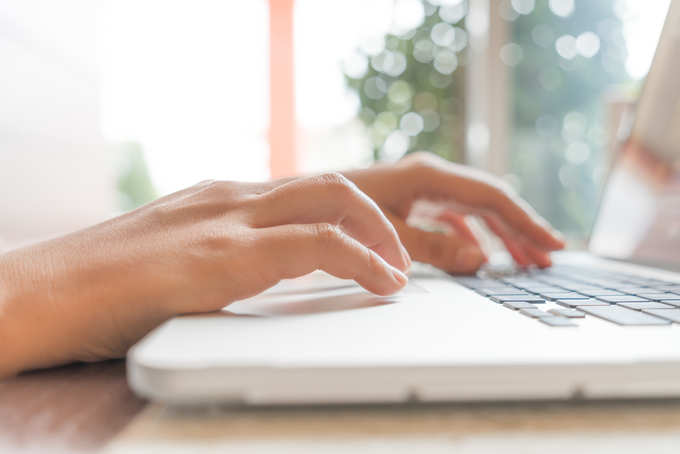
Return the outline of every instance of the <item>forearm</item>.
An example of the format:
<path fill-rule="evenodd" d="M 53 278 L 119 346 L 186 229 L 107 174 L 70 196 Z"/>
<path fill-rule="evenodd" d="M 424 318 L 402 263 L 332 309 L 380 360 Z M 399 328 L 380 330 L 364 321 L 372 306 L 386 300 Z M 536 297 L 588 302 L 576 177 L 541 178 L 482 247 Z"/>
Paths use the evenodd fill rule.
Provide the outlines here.
<path fill-rule="evenodd" d="M 54 336 L 55 325 L 62 325 L 59 314 L 55 312 L 51 301 L 55 293 L 45 284 L 50 282 L 50 266 L 46 256 L 42 261 L 42 266 L 36 268 L 31 247 L 0 256 L 0 330 L 2 353 L 0 357 L 0 376 L 10 375 L 26 368 L 59 363 L 59 355 L 54 353 L 67 350 L 68 336 Z"/>
<path fill-rule="evenodd" d="M 143 292 L 145 280 L 139 266 L 123 263 L 115 257 L 116 244 L 111 235 L 92 235 L 86 231 L 0 255 L 0 346 L 0 376 L 7 376 L 23 370 L 44 367 L 76 361 L 86 361 L 123 356 L 129 342 L 111 333 L 129 333 L 133 336 L 139 336 L 171 315 L 159 310 L 159 306 L 143 300 L 151 299 L 153 295 Z M 96 342 L 106 338 L 119 340 L 115 342 Z M 132 304 L 138 305 L 135 309 L 125 307 Z"/>

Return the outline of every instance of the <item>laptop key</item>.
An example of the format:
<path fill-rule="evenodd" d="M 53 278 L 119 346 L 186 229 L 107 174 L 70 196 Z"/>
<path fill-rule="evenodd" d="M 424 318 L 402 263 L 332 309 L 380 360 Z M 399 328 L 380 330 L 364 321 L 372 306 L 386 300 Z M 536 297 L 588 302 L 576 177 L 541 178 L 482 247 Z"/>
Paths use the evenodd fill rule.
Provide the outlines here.
<path fill-rule="evenodd" d="M 609 306 L 610 304 L 606 302 L 593 299 L 588 300 L 559 300 L 555 302 L 559 305 L 568 308 L 576 308 L 592 306 Z"/>
<path fill-rule="evenodd" d="M 524 290 L 530 293 L 537 295 L 544 295 L 550 293 L 558 293 L 565 292 L 565 290 L 561 289 L 543 289 L 525 288 Z"/>
<path fill-rule="evenodd" d="M 653 316 L 646 313 L 630 309 L 616 305 L 603 306 L 579 307 L 586 313 L 620 325 L 631 326 L 664 325 L 671 323 L 668 320 Z M 655 311 L 655 309 L 648 309 L 648 311 Z M 664 310 L 673 310 L 671 309 L 661 309 Z"/>
<path fill-rule="evenodd" d="M 623 289 L 627 286 L 625 284 L 619 281 L 600 281 L 602 282 L 597 282 L 598 286 L 614 290 Z"/>
<path fill-rule="evenodd" d="M 489 297 L 494 301 L 499 303 L 512 302 L 524 302 L 536 304 L 540 304 L 545 302 L 543 298 L 538 298 L 532 295 L 522 296 L 516 296 L 497 296 Z"/>
<path fill-rule="evenodd" d="M 540 293 L 540 296 L 553 300 L 558 300 L 579 299 L 589 299 L 589 297 L 575 292 L 562 292 L 560 293 Z"/>
<path fill-rule="evenodd" d="M 569 318 L 585 318 L 585 313 L 581 311 L 576 309 L 566 308 L 555 308 L 548 311 L 557 316 L 561 316 Z"/>
<path fill-rule="evenodd" d="M 626 293 L 634 295 L 647 294 L 651 294 L 666 293 L 668 293 L 662 290 L 658 290 L 651 288 L 641 287 L 643 288 L 636 288 L 626 289 Z"/>
<path fill-rule="evenodd" d="M 471 288 L 477 288 L 488 287 L 486 288 L 495 287 L 500 287 L 505 285 L 497 281 L 487 279 L 471 278 L 457 278 L 455 281 L 462 285 Z"/>
<path fill-rule="evenodd" d="M 534 304 L 522 301 L 509 301 L 503 303 L 503 306 L 514 310 L 518 310 L 524 308 L 534 308 Z"/>
<path fill-rule="evenodd" d="M 526 287 L 521 287 L 525 290 L 534 293 L 544 293 L 551 292 L 558 293 L 566 291 L 562 288 L 556 287 L 534 286 L 533 286 L 524 286 Z"/>
<path fill-rule="evenodd" d="M 484 289 L 480 289 L 479 292 L 487 296 L 517 296 L 528 295 L 528 293 L 524 291 L 517 289 L 500 290 Z"/>
<path fill-rule="evenodd" d="M 648 302 L 640 302 L 620 303 L 617 305 L 636 310 L 655 309 L 673 309 L 675 306 L 671 305 L 654 301 Z"/>
<path fill-rule="evenodd" d="M 547 317 L 539 317 L 538 320 L 543 323 L 550 326 L 557 327 L 575 327 L 579 326 L 568 318 L 559 316 L 549 316 Z"/>
<path fill-rule="evenodd" d="M 670 294 L 658 295 L 657 294 L 658 298 L 654 298 L 655 300 L 662 301 L 680 301 L 680 295 L 676 294 L 668 293 Z"/>
<path fill-rule="evenodd" d="M 621 296 L 625 294 L 623 293 L 613 290 L 597 289 L 582 289 L 576 288 L 575 291 L 581 294 L 594 297 L 599 296 Z"/>
<path fill-rule="evenodd" d="M 676 299 L 680 300 L 680 296 L 672 294 L 673 293 L 658 293 L 654 294 L 644 293 L 638 293 L 637 296 L 644 298 L 646 298 L 653 301 L 660 301 L 666 299 L 672 300 L 678 298 Z"/>
<path fill-rule="evenodd" d="M 644 312 L 669 320 L 676 323 L 680 323 L 680 308 L 674 308 L 672 309 L 645 309 Z"/>
<path fill-rule="evenodd" d="M 625 295 L 623 296 L 597 296 L 596 299 L 607 302 L 611 303 L 628 302 L 642 302 L 649 301 L 648 299 L 634 296 Z"/>
<path fill-rule="evenodd" d="M 676 307 L 680 307 L 680 300 L 663 300 L 659 302 L 662 303 L 670 305 Z"/>
<path fill-rule="evenodd" d="M 539 318 L 544 317 L 552 315 L 535 307 L 531 307 L 533 308 L 522 308 L 518 310 L 522 314 L 532 318 Z"/>

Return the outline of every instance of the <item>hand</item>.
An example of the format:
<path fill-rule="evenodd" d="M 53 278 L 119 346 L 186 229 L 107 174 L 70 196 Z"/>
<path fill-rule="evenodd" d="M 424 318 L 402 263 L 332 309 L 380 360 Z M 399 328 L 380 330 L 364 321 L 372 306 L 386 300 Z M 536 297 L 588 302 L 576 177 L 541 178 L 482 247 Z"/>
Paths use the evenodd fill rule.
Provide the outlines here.
<path fill-rule="evenodd" d="M 486 258 L 474 236 L 463 220 L 463 215 L 478 214 L 493 232 L 499 236 L 517 263 L 523 267 L 531 265 L 546 267 L 552 264 L 548 252 L 565 247 L 561 236 L 525 202 L 521 199 L 503 182 L 484 173 L 467 167 L 451 163 L 429 153 L 415 153 L 392 165 L 380 165 L 367 169 L 344 173 L 379 205 L 398 231 L 400 238 L 414 260 L 429 263 L 449 272 L 458 273 L 473 273 L 485 262 Z M 444 209 L 439 218 L 451 225 L 454 231 L 449 233 L 425 231 L 410 225 L 406 221 L 413 208 L 414 201 L 427 200 L 438 203 Z"/>
<path fill-rule="evenodd" d="M 217 310 L 237 300 L 257 294 L 285 278 L 294 278 L 320 268 L 340 278 L 353 279 L 373 293 L 391 294 L 405 285 L 410 260 L 393 227 L 374 202 L 342 175 L 330 174 L 282 182 L 258 184 L 224 182 L 205 182 L 160 199 L 137 210 L 80 232 L 0 256 L 0 376 L 26 369 L 79 360 L 93 360 L 123 356 L 129 347 L 151 329 L 176 314 Z"/>

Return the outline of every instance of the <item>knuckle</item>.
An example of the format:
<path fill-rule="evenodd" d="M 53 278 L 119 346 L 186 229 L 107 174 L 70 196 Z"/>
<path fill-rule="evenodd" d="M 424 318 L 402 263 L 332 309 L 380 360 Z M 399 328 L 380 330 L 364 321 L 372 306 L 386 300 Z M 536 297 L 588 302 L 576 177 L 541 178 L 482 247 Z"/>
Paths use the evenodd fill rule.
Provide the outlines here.
<path fill-rule="evenodd" d="M 428 174 L 434 170 L 436 166 L 434 155 L 428 152 L 422 151 L 411 153 L 408 157 L 404 158 L 405 170 L 411 175 L 420 177 Z"/>
<path fill-rule="evenodd" d="M 333 193 L 342 196 L 353 196 L 356 192 L 356 187 L 352 182 L 340 173 L 334 172 L 323 174 L 318 177 L 319 183 L 333 191 Z"/>
<path fill-rule="evenodd" d="M 512 199 L 516 197 L 516 190 L 512 185 L 505 180 L 485 171 L 478 170 L 477 172 L 476 178 L 479 183 L 488 187 L 492 196 L 501 199 Z"/>
<path fill-rule="evenodd" d="M 494 183 L 497 189 L 503 194 L 507 196 L 513 195 L 515 192 L 515 190 L 512 185 L 503 179 L 495 177 L 494 178 Z"/>
<path fill-rule="evenodd" d="M 177 209 L 176 205 L 171 201 L 167 201 L 165 202 L 155 203 L 145 208 L 145 211 L 149 217 L 155 224 L 160 225 L 164 225 L 172 220 L 177 214 Z"/>
<path fill-rule="evenodd" d="M 337 253 L 337 246 L 336 246 L 341 239 L 338 229 L 334 225 L 326 223 L 322 223 L 318 224 L 313 224 L 308 227 L 311 229 L 314 246 L 313 244 L 311 253 L 314 258 L 317 268 L 320 268 L 333 252 Z"/>
<path fill-rule="evenodd" d="M 430 163 L 434 156 L 429 152 L 425 151 L 417 151 L 409 154 L 404 160 L 412 165 L 417 165 Z"/>
<path fill-rule="evenodd" d="M 203 187 L 209 186 L 217 182 L 213 179 L 205 179 L 207 180 L 203 180 L 194 185 L 194 186 L 198 188 Z"/>
<path fill-rule="evenodd" d="M 209 180 L 205 185 L 211 192 L 215 192 L 222 193 L 226 192 L 230 189 L 231 185 L 229 182 L 220 180 Z"/>
<path fill-rule="evenodd" d="M 314 235 L 321 248 L 325 250 L 329 248 L 334 244 L 338 243 L 342 239 L 342 235 L 338 227 L 334 225 L 327 223 L 320 223 L 313 226 L 314 231 Z"/>
<path fill-rule="evenodd" d="M 368 263 L 368 268 L 372 274 L 379 274 L 384 267 L 383 263 L 380 260 L 376 254 L 372 253 L 368 250 L 366 250 L 367 261 Z"/>
<path fill-rule="evenodd" d="M 210 195 L 214 195 L 222 197 L 243 192 L 242 189 L 244 186 L 244 184 L 239 182 L 234 181 L 218 180 L 208 180 L 202 184 L 205 189 L 204 192 Z"/>
<path fill-rule="evenodd" d="M 501 180 L 495 183 L 493 187 L 493 195 L 499 200 L 504 202 L 508 202 L 513 201 L 516 197 L 516 193 L 513 187 L 509 184 Z"/>
<path fill-rule="evenodd" d="M 197 185 L 200 189 L 195 195 L 195 200 L 225 200 L 225 197 L 231 193 L 231 189 L 233 185 L 228 182 L 219 180 L 208 180 Z"/>
<path fill-rule="evenodd" d="M 330 184 L 345 185 L 350 181 L 339 172 L 329 172 L 319 175 L 319 179 L 323 182 Z"/>
<path fill-rule="evenodd" d="M 204 185 L 204 189 L 196 195 L 199 203 L 213 206 L 217 209 L 232 208 L 236 208 L 249 200 L 244 191 L 241 183 L 231 181 L 215 180 L 210 180 Z"/>

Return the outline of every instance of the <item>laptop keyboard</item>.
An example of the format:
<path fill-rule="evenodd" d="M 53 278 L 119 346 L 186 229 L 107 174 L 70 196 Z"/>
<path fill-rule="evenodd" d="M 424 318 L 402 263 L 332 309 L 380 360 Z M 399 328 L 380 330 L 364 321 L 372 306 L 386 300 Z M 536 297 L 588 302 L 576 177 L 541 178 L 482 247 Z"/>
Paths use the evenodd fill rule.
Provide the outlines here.
<path fill-rule="evenodd" d="M 606 271 L 594 268 L 585 268 L 559 265 L 545 270 L 531 270 L 506 276 L 488 276 L 455 278 L 457 282 L 469 288 L 493 302 L 550 326 L 561 327 L 576 327 L 579 321 L 592 316 L 623 326 L 650 326 L 680 323 L 680 284 L 662 280 Z"/>

